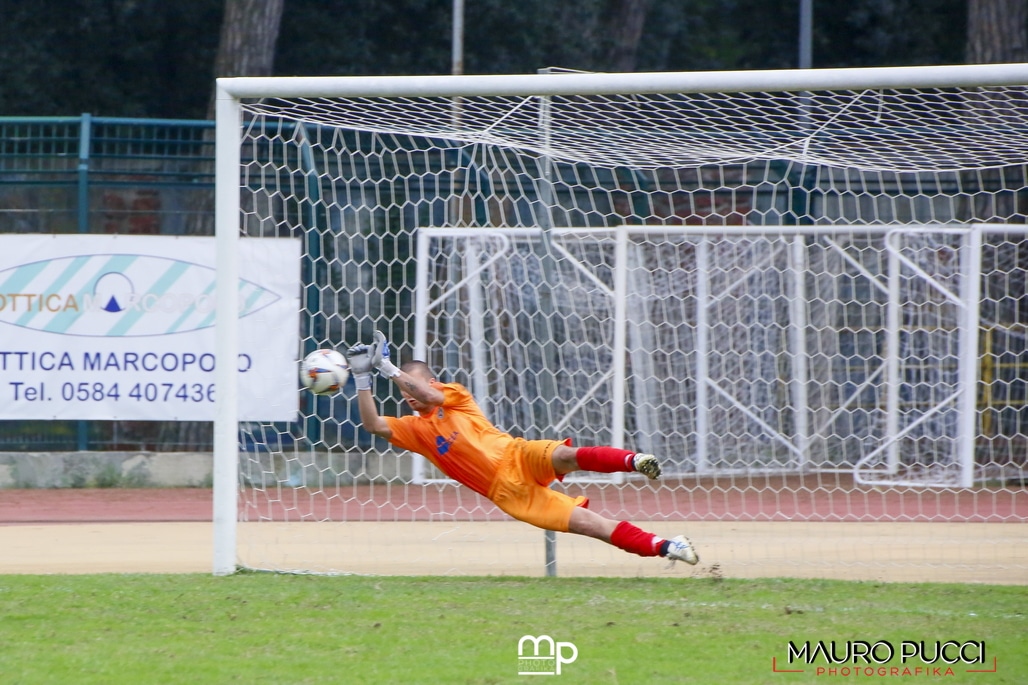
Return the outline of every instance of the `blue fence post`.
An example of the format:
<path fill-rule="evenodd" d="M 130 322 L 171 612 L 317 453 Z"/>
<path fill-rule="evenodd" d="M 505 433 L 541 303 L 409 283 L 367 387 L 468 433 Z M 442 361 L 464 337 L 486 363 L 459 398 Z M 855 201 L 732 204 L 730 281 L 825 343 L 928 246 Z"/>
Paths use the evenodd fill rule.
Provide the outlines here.
<path fill-rule="evenodd" d="M 77 224 L 79 233 L 89 233 L 89 172 L 91 137 L 91 115 L 87 113 L 82 113 L 80 122 L 78 180 Z"/>
<path fill-rule="evenodd" d="M 91 115 L 87 113 L 82 113 L 80 123 L 78 177 L 77 227 L 79 233 L 89 233 L 89 173 L 91 138 Z M 80 419 L 77 423 L 77 451 L 86 451 L 88 447 L 88 423 Z"/>

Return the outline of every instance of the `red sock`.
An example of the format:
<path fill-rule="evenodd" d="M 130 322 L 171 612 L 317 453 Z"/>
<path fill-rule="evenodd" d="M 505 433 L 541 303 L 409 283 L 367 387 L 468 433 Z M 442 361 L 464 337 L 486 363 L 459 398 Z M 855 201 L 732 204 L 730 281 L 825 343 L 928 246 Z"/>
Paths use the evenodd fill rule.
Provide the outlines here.
<path fill-rule="evenodd" d="M 630 472 L 634 471 L 633 457 L 635 453 L 630 451 L 612 447 L 602 446 L 577 448 L 576 459 L 581 470 L 601 473 Z"/>
<path fill-rule="evenodd" d="M 644 557 L 653 556 L 659 556 L 659 550 L 665 539 L 644 531 L 627 521 L 621 521 L 615 528 L 611 536 L 611 543 L 621 549 Z"/>

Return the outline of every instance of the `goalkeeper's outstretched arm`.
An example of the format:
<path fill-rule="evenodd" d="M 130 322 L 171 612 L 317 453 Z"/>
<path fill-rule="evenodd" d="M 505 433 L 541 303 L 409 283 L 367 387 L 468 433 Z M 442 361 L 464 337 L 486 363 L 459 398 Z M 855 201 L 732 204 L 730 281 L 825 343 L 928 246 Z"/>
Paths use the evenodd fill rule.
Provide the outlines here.
<path fill-rule="evenodd" d="M 356 345 L 349 350 L 347 354 L 348 361 L 357 391 L 358 407 L 362 426 L 369 432 L 387 440 L 391 438 L 392 432 L 386 420 L 379 414 L 377 404 L 372 389 L 373 385 L 372 374 L 373 367 L 372 356 L 372 350 L 366 345 Z"/>
<path fill-rule="evenodd" d="M 369 389 L 358 389 L 358 405 L 361 423 L 365 430 L 384 439 L 388 440 L 392 437 L 392 432 L 387 421 L 381 417 L 378 411 L 377 404 L 373 392 Z"/>
<path fill-rule="evenodd" d="M 434 375 L 425 362 L 415 361 L 407 362 L 402 369 L 394 365 L 390 360 L 388 343 L 382 334 L 376 330 L 374 344 L 370 346 L 361 344 L 353 347 L 348 351 L 347 356 L 358 394 L 358 405 L 362 426 L 368 431 L 389 441 L 393 432 L 388 423 L 379 413 L 373 391 L 372 371 L 376 370 L 397 385 L 404 399 L 418 413 L 429 411 L 443 403 L 443 392 L 433 384 Z"/>

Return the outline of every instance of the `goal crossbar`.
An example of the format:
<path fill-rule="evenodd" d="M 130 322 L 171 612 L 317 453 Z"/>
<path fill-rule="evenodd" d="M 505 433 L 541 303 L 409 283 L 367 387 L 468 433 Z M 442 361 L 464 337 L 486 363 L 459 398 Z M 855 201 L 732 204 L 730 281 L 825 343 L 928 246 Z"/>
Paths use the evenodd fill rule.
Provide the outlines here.
<path fill-rule="evenodd" d="M 894 88 L 991 87 L 1028 84 L 1028 64 L 1009 64 L 817 69 L 687 72 L 659 72 L 620 74 L 598 73 L 571 73 L 503 75 L 364 76 L 360 77 L 235 77 L 217 79 L 223 97 L 235 99 L 259 98 L 380 97 L 542 96 L 630 94 L 791 91 Z"/>

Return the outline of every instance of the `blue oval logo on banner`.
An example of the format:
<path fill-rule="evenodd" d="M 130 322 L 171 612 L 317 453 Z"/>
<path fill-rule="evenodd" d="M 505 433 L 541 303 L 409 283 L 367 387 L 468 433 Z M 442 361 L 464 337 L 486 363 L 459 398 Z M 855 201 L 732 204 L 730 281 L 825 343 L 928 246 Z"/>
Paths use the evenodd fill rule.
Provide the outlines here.
<path fill-rule="evenodd" d="M 0 271 L 0 322 L 51 333 L 80 336 L 119 337 L 162 335 L 199 330 L 213 326 L 215 321 L 215 269 L 182 260 L 139 254 L 95 254 L 62 257 L 23 264 Z M 248 316 L 280 299 L 279 295 L 253 282 L 240 279 L 238 289 L 239 317 Z"/>

